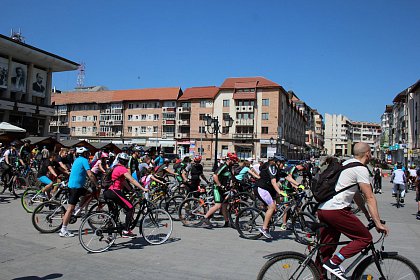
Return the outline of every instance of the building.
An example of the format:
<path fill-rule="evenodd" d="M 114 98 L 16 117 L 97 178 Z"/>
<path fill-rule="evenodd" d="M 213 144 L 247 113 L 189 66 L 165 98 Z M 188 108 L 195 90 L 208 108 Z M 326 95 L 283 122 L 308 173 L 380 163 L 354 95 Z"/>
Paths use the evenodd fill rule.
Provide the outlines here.
<path fill-rule="evenodd" d="M 380 141 L 377 148 L 379 149 L 378 155 L 376 155 L 378 159 L 384 160 L 390 162 L 392 157 L 388 156 L 390 144 L 392 142 L 390 138 L 391 134 L 392 111 L 392 105 L 386 105 L 385 110 L 381 117 L 381 134 Z"/>
<path fill-rule="evenodd" d="M 65 124 L 70 130 L 68 136 L 91 141 L 107 141 L 111 140 L 115 143 L 135 143 L 149 147 L 161 147 L 167 152 L 174 152 L 181 155 L 201 153 L 205 158 L 213 158 L 217 150 L 217 158 L 234 151 L 242 158 L 266 158 L 278 152 L 286 155 L 290 158 L 302 158 L 306 152 L 305 135 L 306 119 L 298 108 L 290 99 L 286 91 L 279 85 L 262 77 L 251 77 L 247 78 L 227 78 L 220 87 L 213 86 L 187 88 L 184 93 L 180 88 L 149 89 L 89 92 L 71 92 L 56 94 L 52 97 L 56 107 L 54 121 L 50 129 L 51 133 L 59 133 Z M 216 142 L 216 125 L 206 126 L 206 117 L 211 116 L 218 125 Z M 226 126 L 228 115 L 233 121 L 231 127 Z"/>
<path fill-rule="evenodd" d="M 57 72 L 76 70 L 78 68 L 78 64 L 72 61 L 24 43 L 20 34 L 14 34 L 13 39 L 0 34 L 0 120 L 25 128 L 29 135 L 44 136 L 48 135 L 50 116 L 54 115 L 55 110 L 51 103 L 52 73 Z"/>
<path fill-rule="evenodd" d="M 391 155 L 392 164 L 398 161 L 404 162 L 405 165 L 420 164 L 420 110 L 419 106 L 420 102 L 420 80 L 398 94 L 393 101 L 390 125 L 391 126 L 390 133 L 390 144 L 387 153 Z"/>
<path fill-rule="evenodd" d="M 375 151 L 375 146 L 376 138 L 380 137 L 381 133 L 381 128 L 380 124 L 367 122 L 353 121 L 349 120 L 346 116 L 333 114 L 325 114 L 325 146 L 327 154 L 339 156 L 350 156 L 352 153 L 352 144 L 359 142 L 364 142 L 369 144 L 374 154 Z"/>

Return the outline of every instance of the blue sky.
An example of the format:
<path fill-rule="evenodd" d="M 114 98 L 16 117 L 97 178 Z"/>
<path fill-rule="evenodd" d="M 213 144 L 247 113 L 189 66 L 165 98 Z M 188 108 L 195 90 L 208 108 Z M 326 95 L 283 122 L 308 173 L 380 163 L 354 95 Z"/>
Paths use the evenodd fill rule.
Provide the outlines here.
<path fill-rule="evenodd" d="M 20 28 L 28 44 L 59 55 L 76 62 L 84 62 L 86 66 L 85 85 L 104 85 L 111 89 L 123 89 L 161 87 L 180 87 L 184 89 L 194 86 L 221 85 L 226 77 L 263 76 L 282 85 L 287 90 L 292 90 L 310 106 L 322 113 L 341 113 L 353 120 L 378 122 L 386 104 L 390 104 L 395 96 L 420 78 L 419 66 L 420 56 L 420 1 L 416 0 L 288 1 L 209 0 L 121 1 L 97 0 L 85 1 L 11 1 L 7 0 L 2 2 L 3 12 L 0 21 L 0 34 L 9 35 L 11 28 Z M 76 86 L 77 72 L 54 74 L 53 85 L 62 90 L 70 90 Z"/>

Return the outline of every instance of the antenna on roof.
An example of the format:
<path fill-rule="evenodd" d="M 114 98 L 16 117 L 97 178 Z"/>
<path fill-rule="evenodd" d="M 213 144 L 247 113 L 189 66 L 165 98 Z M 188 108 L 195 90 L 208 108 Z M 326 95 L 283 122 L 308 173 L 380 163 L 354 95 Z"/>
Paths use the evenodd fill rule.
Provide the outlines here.
<path fill-rule="evenodd" d="M 19 27 L 19 31 L 13 31 L 15 30 L 11 29 L 11 37 L 12 39 L 17 41 L 20 42 L 25 43 L 25 40 L 21 32 L 20 28 Z"/>
<path fill-rule="evenodd" d="M 76 88 L 82 88 L 84 87 L 85 73 L 85 63 L 83 62 L 81 62 L 78 68 L 78 70 L 77 83 Z"/>

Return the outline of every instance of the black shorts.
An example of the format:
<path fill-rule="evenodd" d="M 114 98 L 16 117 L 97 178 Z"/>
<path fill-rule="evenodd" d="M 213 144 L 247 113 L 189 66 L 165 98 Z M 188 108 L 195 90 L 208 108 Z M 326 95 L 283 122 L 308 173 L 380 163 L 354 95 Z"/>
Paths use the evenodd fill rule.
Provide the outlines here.
<path fill-rule="evenodd" d="M 68 203 L 71 205 L 76 205 L 79 201 L 80 197 L 84 196 L 88 193 L 87 189 L 83 188 L 69 188 L 69 198 Z"/>

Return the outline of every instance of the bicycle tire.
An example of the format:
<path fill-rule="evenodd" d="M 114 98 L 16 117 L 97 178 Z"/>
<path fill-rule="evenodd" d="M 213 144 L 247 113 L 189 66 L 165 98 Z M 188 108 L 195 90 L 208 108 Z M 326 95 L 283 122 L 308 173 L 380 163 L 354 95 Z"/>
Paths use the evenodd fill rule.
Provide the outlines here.
<path fill-rule="evenodd" d="M 43 203 L 42 203 L 35 208 L 32 214 L 32 224 L 39 232 L 44 233 L 53 233 L 57 231 L 61 228 L 62 224 L 62 218 L 67 210 L 58 202 L 54 201 L 48 201 Z M 59 221 L 56 224 L 55 221 Z"/>
<path fill-rule="evenodd" d="M 254 207 L 248 207 L 241 210 L 237 215 L 235 223 L 236 229 L 241 237 L 247 239 L 258 239 L 263 235 L 257 230 L 263 226 L 264 219 L 264 215 L 262 211 Z"/>
<path fill-rule="evenodd" d="M 184 200 L 185 200 L 185 196 L 180 195 L 176 195 L 168 199 L 165 205 L 165 211 L 166 211 L 170 214 L 171 218 L 175 221 L 179 221 L 179 214 L 178 216 L 179 211 L 179 207 Z"/>
<path fill-rule="evenodd" d="M 316 217 L 316 213 L 319 205 L 319 203 L 312 201 L 310 201 L 303 204 L 302 208 L 302 212 L 306 212 L 311 214 L 312 215 Z"/>
<path fill-rule="evenodd" d="M 21 204 L 27 213 L 33 213 L 34 209 L 40 204 L 47 201 L 49 199 L 45 198 L 40 198 L 34 197 L 38 194 L 39 190 L 34 188 L 30 188 L 25 191 L 21 197 Z"/>
<path fill-rule="evenodd" d="M 278 254 L 267 261 L 260 270 L 256 280 L 284 279 L 312 279 L 319 280 L 320 276 L 319 272 L 316 267 L 314 262 L 311 259 L 309 262 L 302 270 L 300 274 L 291 276 L 298 271 L 300 266 L 305 260 L 306 256 L 300 253 L 288 251 Z"/>
<path fill-rule="evenodd" d="M 85 217 L 89 216 L 94 213 L 110 213 L 108 205 L 105 201 L 96 201 L 88 210 L 88 211 L 85 216 Z M 97 221 L 94 220 L 94 217 L 93 217 L 89 220 L 90 224 L 89 224 L 93 229 L 96 225 L 101 223 L 101 220 Z M 83 219 L 85 219 L 84 217 Z"/>
<path fill-rule="evenodd" d="M 178 213 L 179 219 L 185 227 L 186 226 L 196 226 L 201 220 L 207 212 L 207 208 L 205 203 L 196 198 L 191 198 L 184 200 L 179 207 L 179 211 Z"/>
<path fill-rule="evenodd" d="M 110 214 L 105 212 L 94 212 L 87 216 L 82 222 L 79 228 L 78 235 L 81 246 L 87 251 L 93 253 L 98 253 L 103 252 L 107 250 L 115 243 L 117 230 L 116 229 L 116 223 Z M 94 227 L 90 226 L 94 223 Z"/>
<path fill-rule="evenodd" d="M 399 208 L 400 208 L 401 204 L 400 205 L 401 197 L 401 190 L 399 188 L 398 186 L 398 188 L 396 198 L 396 207 Z"/>
<path fill-rule="evenodd" d="M 314 240 L 314 234 L 308 227 L 309 223 L 315 223 L 317 220 L 314 216 L 309 213 L 305 212 L 301 212 L 296 215 L 292 215 L 292 230 L 295 236 L 295 240 L 299 243 L 307 245 L 308 244 L 312 243 Z"/>
<path fill-rule="evenodd" d="M 247 202 L 240 200 L 236 200 L 238 201 L 234 201 L 228 204 L 228 213 L 229 223 L 232 228 L 236 229 L 236 218 L 241 210 L 250 206 Z"/>
<path fill-rule="evenodd" d="M 172 233 L 173 228 L 173 224 L 172 219 L 168 212 L 162 209 L 153 209 L 149 211 L 142 217 L 140 231 L 145 240 L 150 244 L 157 245 L 162 244 L 168 240 Z"/>
<path fill-rule="evenodd" d="M 383 251 L 382 255 L 381 268 L 387 279 L 391 279 L 396 280 L 400 279 L 411 280 L 420 280 L 420 274 L 419 270 L 414 263 L 413 263 L 408 259 L 400 255 L 395 254 L 389 254 Z M 356 280 L 367 279 L 380 279 L 381 275 L 380 275 L 375 262 L 373 256 L 369 256 L 362 261 L 355 269 L 353 274 L 352 279 Z M 367 277 L 372 275 L 372 278 Z M 405 264 L 405 268 L 403 267 Z"/>
<path fill-rule="evenodd" d="M 21 177 L 17 177 L 12 183 L 12 191 L 13 195 L 17 198 L 20 198 L 23 194 L 28 188 L 28 184 L 27 184 L 25 179 Z"/>

